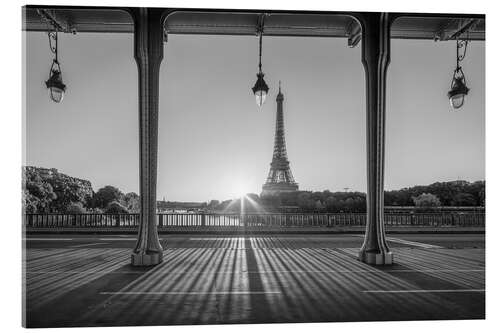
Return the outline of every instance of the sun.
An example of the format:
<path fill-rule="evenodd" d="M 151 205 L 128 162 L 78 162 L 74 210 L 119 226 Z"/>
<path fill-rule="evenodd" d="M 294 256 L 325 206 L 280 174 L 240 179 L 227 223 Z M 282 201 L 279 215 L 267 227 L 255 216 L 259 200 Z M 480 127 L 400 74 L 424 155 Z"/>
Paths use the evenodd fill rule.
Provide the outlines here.
<path fill-rule="evenodd" d="M 250 184 L 246 181 L 239 179 L 240 180 L 236 180 L 232 183 L 231 190 L 231 195 L 239 198 L 244 197 L 249 193 L 251 188 Z"/>

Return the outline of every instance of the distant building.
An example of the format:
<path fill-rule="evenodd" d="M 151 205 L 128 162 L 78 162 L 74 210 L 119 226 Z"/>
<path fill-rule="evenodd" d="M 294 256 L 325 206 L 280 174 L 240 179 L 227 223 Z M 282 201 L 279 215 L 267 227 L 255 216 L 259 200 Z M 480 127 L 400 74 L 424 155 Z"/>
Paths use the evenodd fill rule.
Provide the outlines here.
<path fill-rule="evenodd" d="M 195 212 L 205 209 L 207 204 L 204 202 L 184 202 L 168 201 L 162 200 L 164 201 L 157 201 L 157 211 L 165 213 L 172 213 L 176 212 L 180 213 Z"/>
<path fill-rule="evenodd" d="M 281 91 L 281 87 L 279 87 L 279 92 L 276 98 L 277 104 L 275 138 L 273 156 L 269 173 L 266 182 L 262 187 L 261 196 L 265 196 L 274 195 L 283 192 L 291 192 L 298 191 L 298 186 L 293 177 L 287 155 L 285 140 L 283 106 L 284 96 Z"/>

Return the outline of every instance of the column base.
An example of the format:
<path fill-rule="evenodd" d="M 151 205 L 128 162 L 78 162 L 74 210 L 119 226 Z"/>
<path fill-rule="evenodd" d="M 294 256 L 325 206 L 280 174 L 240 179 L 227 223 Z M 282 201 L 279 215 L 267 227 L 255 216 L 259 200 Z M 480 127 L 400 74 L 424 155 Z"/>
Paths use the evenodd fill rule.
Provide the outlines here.
<path fill-rule="evenodd" d="M 393 252 L 377 253 L 366 252 L 362 250 L 360 250 L 358 254 L 358 258 L 360 261 L 370 265 L 392 265 L 393 263 Z"/>
<path fill-rule="evenodd" d="M 131 262 L 132 266 L 151 266 L 156 265 L 162 262 L 163 258 L 163 254 L 160 252 L 158 253 L 153 253 L 149 254 L 145 253 L 132 253 L 131 258 Z"/>

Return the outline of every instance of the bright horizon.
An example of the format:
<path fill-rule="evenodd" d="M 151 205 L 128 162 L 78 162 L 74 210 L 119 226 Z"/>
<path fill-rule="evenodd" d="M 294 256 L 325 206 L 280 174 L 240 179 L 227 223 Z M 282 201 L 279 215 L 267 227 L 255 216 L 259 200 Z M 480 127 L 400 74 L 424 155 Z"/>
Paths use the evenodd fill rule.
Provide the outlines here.
<path fill-rule="evenodd" d="M 160 75 L 159 145 L 157 200 L 192 201 L 226 200 L 247 193 L 259 193 L 268 173 L 273 150 L 277 84 L 280 79 L 285 97 L 284 108 L 286 144 L 292 172 L 301 190 L 322 191 L 342 191 L 347 187 L 354 191 L 366 192 L 365 80 L 360 57 L 360 46 L 350 50 L 345 39 L 315 38 L 263 37 L 263 69 L 270 91 L 264 106 L 259 110 L 250 89 L 256 80 L 258 41 L 254 36 L 171 36 L 166 44 Z M 26 165 L 54 168 L 71 176 L 91 180 L 94 190 L 106 185 L 113 185 L 125 192 L 138 192 L 139 176 L 137 94 L 137 70 L 133 55 L 133 37 L 126 34 L 60 34 L 60 57 L 64 80 L 68 87 L 66 98 L 61 104 L 50 103 L 44 84 L 51 61 L 46 33 L 26 33 Z M 385 190 L 459 179 L 473 181 L 485 179 L 485 93 L 484 42 L 471 42 L 463 66 L 471 90 L 462 109 L 451 112 L 446 95 L 453 71 L 455 46 L 453 42 L 393 40 L 387 87 Z"/>

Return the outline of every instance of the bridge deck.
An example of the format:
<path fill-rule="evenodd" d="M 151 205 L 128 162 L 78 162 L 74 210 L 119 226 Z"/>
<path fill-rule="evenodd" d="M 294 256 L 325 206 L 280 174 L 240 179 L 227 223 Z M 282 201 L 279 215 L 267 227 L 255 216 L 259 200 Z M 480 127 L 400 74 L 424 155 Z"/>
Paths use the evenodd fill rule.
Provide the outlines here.
<path fill-rule="evenodd" d="M 485 318 L 485 278 L 484 235 L 403 235 L 388 237 L 398 263 L 391 267 L 379 268 L 368 266 L 354 259 L 362 239 L 359 235 L 334 235 L 223 237 L 196 235 L 163 237 L 165 262 L 153 268 L 134 268 L 129 265 L 130 248 L 133 244 L 133 236 L 28 235 L 26 255 L 26 299 L 28 327 L 195 324 L 276 322 L 298 322 Z"/>

